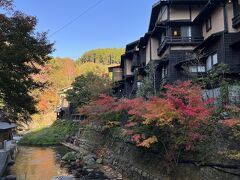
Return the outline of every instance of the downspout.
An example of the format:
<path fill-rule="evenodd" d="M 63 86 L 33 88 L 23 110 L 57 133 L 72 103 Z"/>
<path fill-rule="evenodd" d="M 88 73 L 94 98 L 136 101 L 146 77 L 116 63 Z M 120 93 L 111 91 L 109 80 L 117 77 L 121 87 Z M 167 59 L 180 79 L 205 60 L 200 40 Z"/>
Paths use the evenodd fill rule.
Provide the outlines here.
<path fill-rule="evenodd" d="M 224 13 L 223 11 L 224 15 L 223 13 L 224 19 L 224 30 L 222 38 L 223 38 L 222 41 L 224 49 L 223 51 L 224 63 L 226 62 L 226 54 L 225 39 L 225 33 L 229 32 L 228 31 L 228 21 L 227 14 L 228 16 L 226 8 L 226 3 L 222 5 L 223 9 Z"/>
<path fill-rule="evenodd" d="M 152 41 L 150 36 L 150 63 L 152 60 Z"/>

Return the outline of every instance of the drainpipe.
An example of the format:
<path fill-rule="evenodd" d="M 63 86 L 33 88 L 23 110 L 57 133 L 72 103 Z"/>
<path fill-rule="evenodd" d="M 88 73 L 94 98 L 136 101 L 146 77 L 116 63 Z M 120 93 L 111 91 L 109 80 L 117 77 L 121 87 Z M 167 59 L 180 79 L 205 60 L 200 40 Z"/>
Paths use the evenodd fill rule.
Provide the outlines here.
<path fill-rule="evenodd" d="M 150 36 L 150 63 L 152 60 L 152 41 Z"/>
<path fill-rule="evenodd" d="M 225 33 L 229 32 L 228 31 L 228 21 L 227 14 L 228 16 L 226 8 L 226 4 L 222 4 L 223 9 L 224 13 L 224 30 L 222 38 L 224 39 L 222 41 L 224 49 L 223 50 L 224 63 L 226 63 L 226 53 L 225 50 L 226 52 L 225 41 Z"/>
<path fill-rule="evenodd" d="M 224 32 L 228 32 L 228 17 L 227 19 L 228 13 L 226 8 L 226 4 L 223 4 L 222 7 L 223 7 L 224 15 Z"/>

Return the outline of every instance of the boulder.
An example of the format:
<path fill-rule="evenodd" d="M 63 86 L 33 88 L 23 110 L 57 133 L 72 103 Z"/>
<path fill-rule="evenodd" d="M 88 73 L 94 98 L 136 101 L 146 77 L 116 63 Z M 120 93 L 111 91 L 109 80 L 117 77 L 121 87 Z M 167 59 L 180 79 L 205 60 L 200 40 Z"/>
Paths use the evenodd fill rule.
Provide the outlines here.
<path fill-rule="evenodd" d="M 99 164 L 102 164 L 103 163 L 103 159 L 100 158 L 95 161 Z"/>
<path fill-rule="evenodd" d="M 62 160 L 67 161 L 75 161 L 76 159 L 76 153 L 74 152 L 69 152 L 65 154 L 62 158 Z"/>

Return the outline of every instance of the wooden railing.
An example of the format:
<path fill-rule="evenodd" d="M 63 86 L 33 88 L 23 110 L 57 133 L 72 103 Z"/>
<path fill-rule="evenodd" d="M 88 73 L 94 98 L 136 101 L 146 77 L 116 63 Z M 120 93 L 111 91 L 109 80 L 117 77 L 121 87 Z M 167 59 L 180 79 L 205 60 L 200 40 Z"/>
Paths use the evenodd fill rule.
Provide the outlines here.
<path fill-rule="evenodd" d="M 161 44 L 160 45 L 158 49 L 158 52 L 161 53 L 163 51 L 167 44 L 201 44 L 199 43 L 203 42 L 204 38 L 202 37 L 183 37 L 179 36 L 181 37 L 165 37 Z"/>

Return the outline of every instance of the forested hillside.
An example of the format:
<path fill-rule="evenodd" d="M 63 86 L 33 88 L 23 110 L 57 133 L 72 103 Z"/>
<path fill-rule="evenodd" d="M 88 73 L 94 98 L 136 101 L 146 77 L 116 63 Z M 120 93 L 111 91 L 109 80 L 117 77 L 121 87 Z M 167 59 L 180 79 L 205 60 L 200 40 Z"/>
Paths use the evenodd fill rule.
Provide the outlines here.
<path fill-rule="evenodd" d="M 109 64 L 119 63 L 121 58 L 121 56 L 124 52 L 124 48 L 106 48 L 104 49 L 97 49 L 89 51 L 83 54 L 77 61 L 78 64 L 82 64 L 86 62 L 94 62 L 104 64 L 106 65 Z"/>
<path fill-rule="evenodd" d="M 55 118 L 54 110 L 59 103 L 60 98 L 58 93 L 59 93 L 61 89 L 71 86 L 77 76 L 90 74 L 91 73 L 99 77 L 108 77 L 108 61 L 107 57 L 109 53 L 114 57 L 112 63 L 118 63 L 120 60 L 121 52 L 123 52 L 123 49 L 110 48 L 112 49 L 101 49 L 89 51 L 82 56 L 77 62 L 69 58 L 55 58 L 50 60 L 42 69 L 41 74 L 35 75 L 35 79 L 43 83 L 47 83 L 47 87 L 41 90 L 35 91 L 33 93 L 34 99 L 38 102 L 36 106 L 39 112 L 33 116 L 32 128 L 40 127 L 51 124 Z M 89 60 L 87 61 L 81 62 L 80 59 L 84 59 L 92 57 L 94 53 L 96 58 L 95 64 Z"/>

